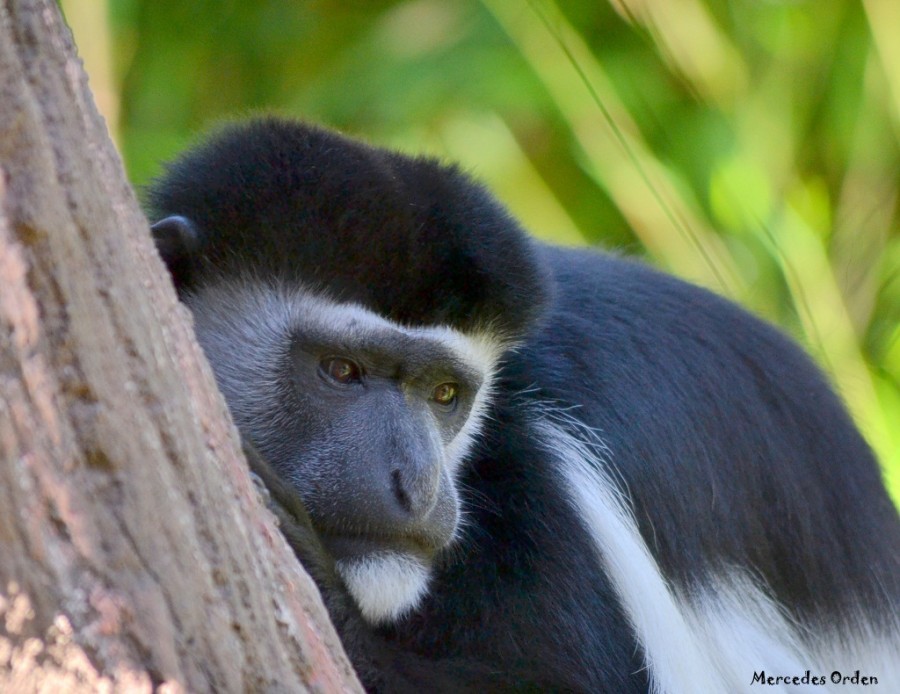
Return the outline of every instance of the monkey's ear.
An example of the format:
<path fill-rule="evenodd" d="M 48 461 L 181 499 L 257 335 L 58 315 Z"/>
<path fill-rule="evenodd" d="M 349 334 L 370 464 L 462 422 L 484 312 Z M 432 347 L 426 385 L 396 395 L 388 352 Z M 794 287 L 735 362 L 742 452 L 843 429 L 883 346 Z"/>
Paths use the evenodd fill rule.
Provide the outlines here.
<path fill-rule="evenodd" d="M 168 268 L 176 287 L 179 291 L 188 284 L 193 260 L 200 247 L 200 236 L 194 224 L 186 217 L 179 215 L 174 215 L 163 218 L 152 225 L 151 230 L 157 250 Z"/>
<path fill-rule="evenodd" d="M 168 266 L 174 261 L 182 261 L 188 258 L 199 249 L 199 236 L 195 227 L 189 219 L 180 215 L 172 215 L 158 221 L 151 226 L 151 231 L 158 251 Z"/>

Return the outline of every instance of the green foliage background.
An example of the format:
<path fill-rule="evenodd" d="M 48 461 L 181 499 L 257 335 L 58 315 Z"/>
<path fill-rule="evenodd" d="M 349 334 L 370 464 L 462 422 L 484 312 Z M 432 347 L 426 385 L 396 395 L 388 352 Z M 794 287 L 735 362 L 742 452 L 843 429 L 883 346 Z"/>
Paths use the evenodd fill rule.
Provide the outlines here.
<path fill-rule="evenodd" d="M 494 190 L 535 235 L 566 244 L 596 244 L 633 254 L 738 301 L 794 335 L 828 372 L 881 459 L 895 498 L 900 500 L 900 225 L 897 200 L 900 165 L 900 3 L 889 0 L 375 0 L 368 2 L 279 0 L 62 0 L 96 92 L 134 183 L 140 186 L 213 121 L 271 109 L 331 125 L 374 142 L 461 162 Z"/>

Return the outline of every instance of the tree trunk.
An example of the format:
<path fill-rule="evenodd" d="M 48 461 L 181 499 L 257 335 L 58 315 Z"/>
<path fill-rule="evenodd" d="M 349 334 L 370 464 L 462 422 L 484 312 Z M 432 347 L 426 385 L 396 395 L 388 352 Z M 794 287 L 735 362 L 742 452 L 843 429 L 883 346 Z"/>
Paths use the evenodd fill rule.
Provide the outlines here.
<path fill-rule="evenodd" d="M 137 691 L 240 691 L 359 688 L 310 579 L 303 573 L 254 491 L 221 398 L 150 239 L 148 229 L 88 89 L 86 78 L 54 0 L 0 0 L 0 691 L 107 691 L 135 685 Z"/>

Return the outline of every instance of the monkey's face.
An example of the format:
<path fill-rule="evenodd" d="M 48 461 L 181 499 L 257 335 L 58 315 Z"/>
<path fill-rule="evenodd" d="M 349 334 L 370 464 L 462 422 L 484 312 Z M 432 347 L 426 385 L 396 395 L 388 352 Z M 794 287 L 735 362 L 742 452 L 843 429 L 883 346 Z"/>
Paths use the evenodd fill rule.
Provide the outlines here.
<path fill-rule="evenodd" d="M 458 170 L 430 160 L 376 149 L 325 130 L 275 118 L 264 118 L 245 125 L 228 126 L 171 164 L 148 193 L 155 242 L 180 295 L 194 314 L 198 336 L 241 433 L 302 499 L 318 532 L 337 559 L 337 568 L 368 619 L 385 622 L 414 605 L 424 592 L 435 556 L 456 537 L 460 509 L 457 481 L 460 466 L 479 428 L 497 359 L 506 346 L 523 337 L 537 319 L 550 296 L 550 275 L 527 236 L 487 192 Z"/>
<path fill-rule="evenodd" d="M 443 327 L 411 328 L 397 325 L 357 305 L 335 303 L 307 291 L 270 287 L 256 283 L 223 282 L 199 289 L 185 298 L 195 318 L 196 332 L 239 429 L 302 498 L 325 545 L 335 556 L 339 572 L 367 618 L 374 622 L 392 620 L 417 603 L 425 591 L 434 557 L 454 540 L 460 520 L 456 475 L 480 422 L 499 348 Z"/>

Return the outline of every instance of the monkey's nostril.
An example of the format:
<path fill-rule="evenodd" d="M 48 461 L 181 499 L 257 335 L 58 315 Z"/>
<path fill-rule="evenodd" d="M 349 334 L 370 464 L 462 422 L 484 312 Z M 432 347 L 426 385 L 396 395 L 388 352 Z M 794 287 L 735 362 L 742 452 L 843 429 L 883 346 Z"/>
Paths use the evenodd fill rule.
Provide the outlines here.
<path fill-rule="evenodd" d="M 409 496 L 403 487 L 400 470 L 398 469 L 394 469 L 391 474 L 392 483 L 394 494 L 400 506 L 405 512 L 410 513 L 412 509 L 411 501 Z"/>

